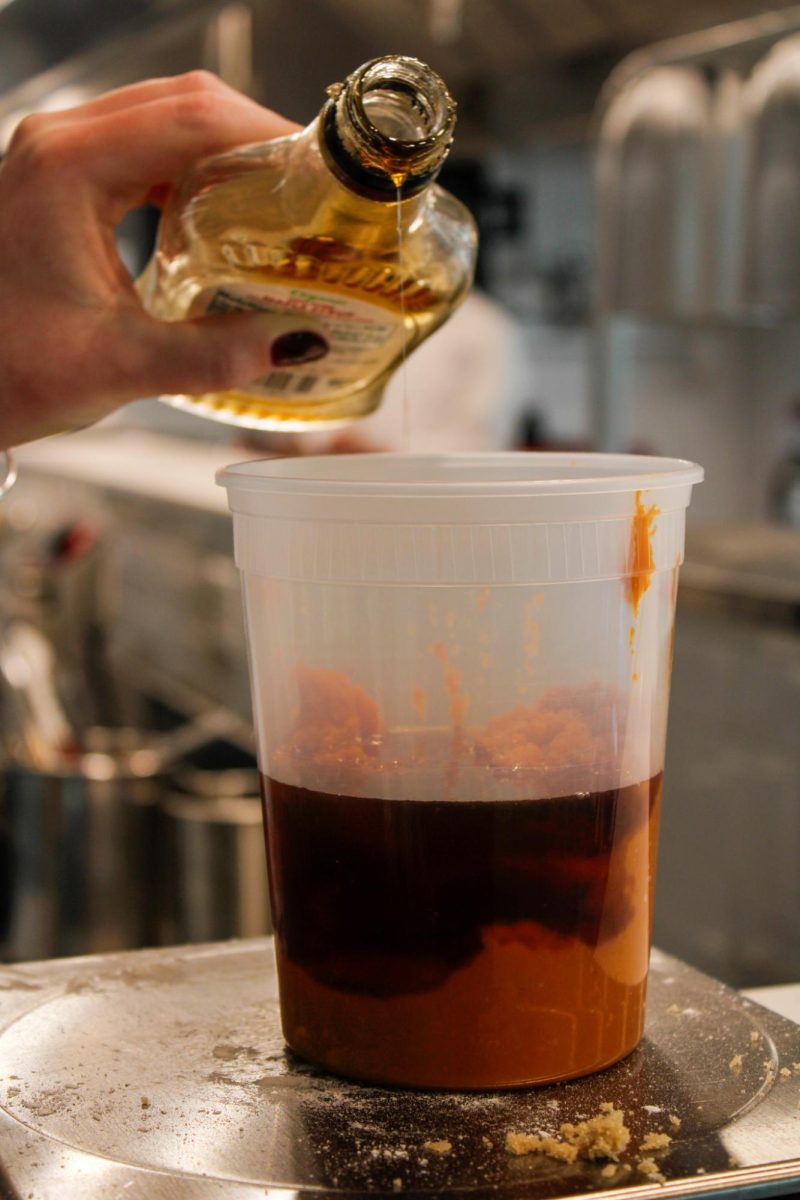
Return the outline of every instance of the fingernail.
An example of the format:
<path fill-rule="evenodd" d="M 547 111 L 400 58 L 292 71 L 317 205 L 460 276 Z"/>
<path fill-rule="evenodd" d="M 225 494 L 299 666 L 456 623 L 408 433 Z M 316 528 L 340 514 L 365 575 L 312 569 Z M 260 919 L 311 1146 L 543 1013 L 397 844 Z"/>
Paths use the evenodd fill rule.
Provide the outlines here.
<path fill-rule="evenodd" d="M 273 364 L 277 366 L 291 365 L 314 361 L 323 357 L 327 354 L 329 347 L 327 341 L 318 333 L 308 330 L 298 330 L 279 336 L 272 345 L 271 354 Z"/>

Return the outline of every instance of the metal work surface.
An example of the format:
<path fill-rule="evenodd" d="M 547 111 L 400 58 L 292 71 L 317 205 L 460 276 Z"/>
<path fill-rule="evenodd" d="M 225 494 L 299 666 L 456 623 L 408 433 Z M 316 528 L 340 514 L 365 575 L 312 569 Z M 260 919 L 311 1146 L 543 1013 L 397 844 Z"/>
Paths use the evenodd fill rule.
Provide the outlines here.
<path fill-rule="evenodd" d="M 780 1193 L 800 1181 L 800 1028 L 663 954 L 653 954 L 646 1037 L 628 1060 L 587 1080 L 523 1091 L 467 1094 L 423 1093 L 362 1087 L 317 1072 L 288 1055 L 281 1040 L 271 944 L 259 940 L 48 962 L 0 969 L 0 1196 L 36 1200 L 220 1200 L 284 1195 L 423 1195 L 508 1193 L 536 1200 L 603 1191 L 607 1195 L 689 1195 L 757 1185 Z M 539 1153 L 517 1158 L 504 1148 L 507 1131 L 558 1133 L 561 1123 L 594 1117 L 610 1101 L 623 1110 L 632 1139 L 615 1169 L 606 1160 L 563 1163 Z M 670 1135 L 666 1149 L 647 1150 L 641 1144 L 654 1132 Z M 664 1181 L 642 1174 L 640 1159 L 650 1158 Z"/>

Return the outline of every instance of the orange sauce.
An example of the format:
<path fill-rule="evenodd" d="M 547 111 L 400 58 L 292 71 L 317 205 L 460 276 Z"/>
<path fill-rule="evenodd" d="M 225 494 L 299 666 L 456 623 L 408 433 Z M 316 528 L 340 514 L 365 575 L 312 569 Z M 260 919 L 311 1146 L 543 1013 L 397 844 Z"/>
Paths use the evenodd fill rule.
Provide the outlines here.
<path fill-rule="evenodd" d="M 652 537 L 655 531 L 655 521 L 660 509 L 654 504 L 646 508 L 642 505 L 641 492 L 637 491 L 635 495 L 635 508 L 631 529 L 631 548 L 629 574 L 626 579 L 626 594 L 635 615 L 638 615 L 639 606 L 643 596 L 650 586 L 655 567 L 652 545 Z"/>
<path fill-rule="evenodd" d="M 449 1088 L 510 1087 L 578 1076 L 615 1062 L 635 1046 L 642 1033 L 661 776 L 606 791 L 585 791 L 599 764 L 612 762 L 615 692 L 599 684 L 548 690 L 534 705 L 519 705 L 477 729 L 466 726 L 468 698 L 444 642 L 431 648 L 442 666 L 453 728 L 423 745 L 395 740 L 371 695 L 335 670 L 299 670 L 299 708 L 287 741 L 272 753 L 264 787 L 284 1033 L 294 1050 L 334 1072 L 375 1082 Z M 429 801 L 382 799 L 363 789 L 385 772 L 402 774 L 427 758 L 444 786 L 433 784 Z M 489 782 L 486 800 L 459 796 L 460 767 Z M 489 800 L 492 784 L 500 778 L 509 797 Z M 279 781 L 302 768 L 302 787 Z M 425 690 L 413 688 L 412 703 L 425 708 Z"/>
<path fill-rule="evenodd" d="M 463 742 L 466 715 L 469 705 L 469 698 L 462 688 L 463 678 L 462 673 L 455 668 L 450 659 L 447 648 L 443 642 L 438 641 L 431 646 L 433 655 L 441 662 L 444 672 L 444 682 L 449 702 L 449 711 L 452 727 L 454 744 Z"/>

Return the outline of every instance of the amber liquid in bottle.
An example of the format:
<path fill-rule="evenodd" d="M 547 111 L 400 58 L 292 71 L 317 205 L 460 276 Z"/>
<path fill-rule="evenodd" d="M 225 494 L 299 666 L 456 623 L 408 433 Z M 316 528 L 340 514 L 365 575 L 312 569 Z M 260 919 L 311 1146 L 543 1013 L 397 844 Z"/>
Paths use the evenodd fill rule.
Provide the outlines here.
<path fill-rule="evenodd" d="M 373 60 L 333 89 L 317 120 L 300 133 L 218 157 L 199 166 L 176 191 L 162 218 L 157 248 L 138 286 L 147 309 L 168 322 L 215 313 L 255 310 L 296 318 L 296 328 L 314 330 L 329 344 L 326 356 L 290 367 L 283 363 L 242 389 L 209 394 L 163 397 L 171 403 L 224 422 L 255 428 L 292 429 L 336 425 L 369 413 L 379 404 L 386 382 L 407 354 L 447 319 L 471 285 L 476 247 L 475 225 L 464 207 L 434 182 L 452 140 L 455 108 L 441 79 L 417 60 L 394 56 Z"/>

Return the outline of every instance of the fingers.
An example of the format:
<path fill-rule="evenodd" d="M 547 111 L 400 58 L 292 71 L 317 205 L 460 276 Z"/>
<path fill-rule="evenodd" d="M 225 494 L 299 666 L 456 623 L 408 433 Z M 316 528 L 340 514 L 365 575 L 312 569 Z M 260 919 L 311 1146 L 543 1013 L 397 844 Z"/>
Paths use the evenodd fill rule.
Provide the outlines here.
<path fill-rule="evenodd" d="M 205 91 L 162 97 L 76 124 L 61 132 L 60 156 L 94 186 L 101 213 L 114 225 L 131 206 L 140 202 L 156 185 L 174 182 L 200 159 L 248 143 L 270 140 L 297 131 L 294 123 L 237 95 L 212 96 Z M 111 207 L 108 213 L 101 212 L 106 199 Z"/>
<path fill-rule="evenodd" d="M 97 214 L 108 224 L 115 225 L 127 210 L 180 177 L 198 159 L 250 143 L 265 141 L 296 132 L 298 125 L 247 98 L 203 71 L 173 78 L 154 80 L 124 88 L 71 110 L 28 118 L 16 129 L 8 155 L 43 176 L 69 181 L 70 188 L 93 193 Z"/>
<path fill-rule="evenodd" d="M 271 370 L 313 362 L 327 355 L 328 345 L 322 325 L 312 319 L 294 316 L 236 314 L 169 323 L 161 322 L 142 313 L 134 343 L 134 357 L 127 370 L 126 383 L 137 395 L 172 394 L 200 394 L 242 387 Z"/>
<path fill-rule="evenodd" d="M 195 70 L 179 75 L 150 79 L 115 89 L 89 100 L 78 106 L 54 112 L 48 115 L 54 123 L 86 119 L 106 115 L 157 99 L 174 95 L 185 95 L 197 92 L 205 92 L 211 95 L 225 95 L 248 99 L 211 72 L 203 70 Z M 249 102 L 258 107 L 254 100 Z"/>

